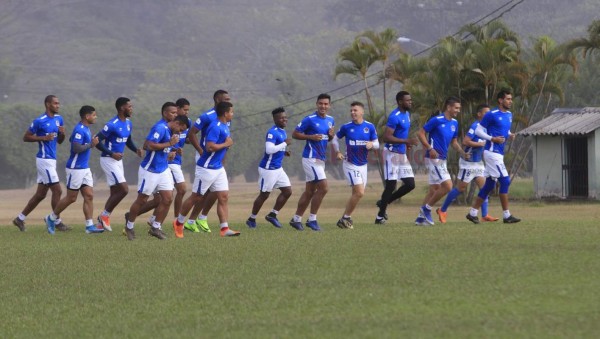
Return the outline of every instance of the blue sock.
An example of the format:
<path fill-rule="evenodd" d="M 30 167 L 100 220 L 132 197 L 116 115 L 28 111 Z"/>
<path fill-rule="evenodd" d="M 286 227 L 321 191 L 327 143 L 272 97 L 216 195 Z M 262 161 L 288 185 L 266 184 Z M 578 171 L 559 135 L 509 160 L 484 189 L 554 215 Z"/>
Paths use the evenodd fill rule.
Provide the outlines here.
<path fill-rule="evenodd" d="M 487 216 L 488 214 L 488 198 L 486 198 L 483 202 L 481 206 L 482 216 L 483 217 Z"/>
<path fill-rule="evenodd" d="M 441 209 L 442 212 L 446 212 L 449 206 L 461 193 L 462 192 L 459 192 L 457 188 L 453 188 L 447 195 L 447 196 L 441 208 Z"/>

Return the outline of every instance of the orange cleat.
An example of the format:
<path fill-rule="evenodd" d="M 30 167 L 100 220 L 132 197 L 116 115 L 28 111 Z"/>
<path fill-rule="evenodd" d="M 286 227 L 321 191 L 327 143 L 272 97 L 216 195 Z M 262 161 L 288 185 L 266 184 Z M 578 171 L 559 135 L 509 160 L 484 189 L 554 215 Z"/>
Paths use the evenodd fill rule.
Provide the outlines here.
<path fill-rule="evenodd" d="M 437 208 L 436 211 L 437 215 L 438 213 L 439 221 L 442 223 L 446 223 L 447 216 L 447 212 L 442 212 L 440 208 Z"/>
<path fill-rule="evenodd" d="M 489 215 L 487 215 L 483 217 L 482 218 L 483 221 L 494 222 L 499 220 L 499 218 L 493 217 Z"/>
<path fill-rule="evenodd" d="M 238 236 L 240 235 L 240 232 L 232 230 L 227 227 L 223 227 L 225 228 L 221 228 L 220 233 L 221 237 L 225 237 Z"/>
<path fill-rule="evenodd" d="M 110 217 L 108 216 L 99 215 L 97 219 L 101 227 L 110 232 L 112 232 L 112 230 L 110 222 Z"/>
<path fill-rule="evenodd" d="M 173 226 L 176 239 L 177 238 L 182 238 L 184 237 L 184 233 L 183 232 L 184 228 L 183 224 L 179 224 L 176 219 L 173 222 Z"/>

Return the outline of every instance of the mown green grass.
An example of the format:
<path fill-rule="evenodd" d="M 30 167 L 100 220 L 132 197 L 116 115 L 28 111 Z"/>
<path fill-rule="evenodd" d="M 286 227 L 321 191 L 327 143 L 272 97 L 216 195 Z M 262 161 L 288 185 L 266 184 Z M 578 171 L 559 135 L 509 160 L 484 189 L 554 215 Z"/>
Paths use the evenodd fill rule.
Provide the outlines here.
<path fill-rule="evenodd" d="M 525 204 L 512 207 L 524 221 L 514 225 L 487 223 L 476 226 L 464 221 L 465 207 L 456 207 L 449 224 L 418 228 L 408 222 L 418 207 L 392 208 L 390 215 L 403 215 L 404 221 L 380 226 L 370 224 L 371 215 L 354 217 L 360 221 L 353 230 L 336 229 L 333 218 L 322 220 L 323 232 L 296 232 L 288 226 L 281 230 L 262 224 L 257 230 L 248 230 L 240 222 L 232 225 L 243 231 L 241 237 L 222 239 L 217 234 L 186 234 L 185 238 L 159 241 L 144 234 L 145 227 L 137 226 L 138 240 L 129 242 L 117 232 L 99 235 L 84 235 L 81 226 L 69 233 L 49 236 L 42 227 L 31 226 L 26 233 L 20 233 L 12 226 L 0 227 L 0 243 L 3 260 L 0 270 L 0 337 L 95 337 L 239 337 L 243 338 L 370 337 L 593 337 L 600 333 L 600 236 L 595 205 L 553 206 L 530 208 Z M 574 214 L 585 216 L 573 223 Z"/>

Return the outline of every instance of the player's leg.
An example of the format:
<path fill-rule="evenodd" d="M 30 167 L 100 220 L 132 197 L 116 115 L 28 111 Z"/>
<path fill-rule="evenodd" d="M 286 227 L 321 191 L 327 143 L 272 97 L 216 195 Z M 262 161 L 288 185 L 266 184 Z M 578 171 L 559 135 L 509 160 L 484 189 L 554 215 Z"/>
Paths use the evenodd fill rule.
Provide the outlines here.
<path fill-rule="evenodd" d="M 176 218 L 179 214 L 183 200 L 184 197 L 187 192 L 187 186 L 185 182 L 181 182 L 176 184 L 175 185 L 176 194 L 173 200 L 174 207 L 173 211 L 175 216 Z"/>
<path fill-rule="evenodd" d="M 282 228 L 282 225 L 278 219 L 277 216 L 279 212 L 287 202 L 290 197 L 291 197 L 292 193 L 291 183 L 285 171 L 282 168 L 278 170 L 279 172 L 277 180 L 273 188 L 279 188 L 280 192 L 276 200 L 273 209 L 264 218 L 274 226 L 278 228 Z"/>

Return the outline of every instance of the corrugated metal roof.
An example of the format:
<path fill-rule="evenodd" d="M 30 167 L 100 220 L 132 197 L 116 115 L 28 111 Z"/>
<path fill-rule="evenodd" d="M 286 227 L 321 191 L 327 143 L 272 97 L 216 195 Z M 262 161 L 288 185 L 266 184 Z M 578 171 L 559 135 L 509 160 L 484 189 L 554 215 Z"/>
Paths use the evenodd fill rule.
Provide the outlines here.
<path fill-rule="evenodd" d="M 600 127 L 600 107 L 585 107 L 583 108 L 558 108 L 553 111 L 550 116 L 518 132 L 517 134 L 527 136 L 531 135 L 535 136 L 542 135 L 587 135 Z"/>

